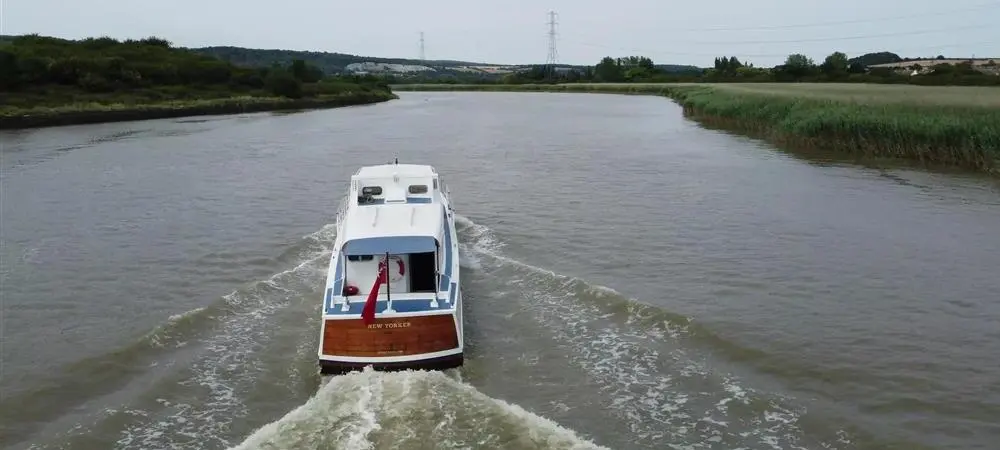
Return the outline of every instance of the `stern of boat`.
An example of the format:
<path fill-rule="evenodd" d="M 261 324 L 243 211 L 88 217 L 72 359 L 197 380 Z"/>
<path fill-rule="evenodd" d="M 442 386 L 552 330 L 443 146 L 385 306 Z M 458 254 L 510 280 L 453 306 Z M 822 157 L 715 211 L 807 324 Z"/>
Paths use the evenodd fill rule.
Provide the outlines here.
<path fill-rule="evenodd" d="M 340 374 L 370 366 L 374 369 L 383 371 L 406 370 L 441 370 L 459 367 L 465 363 L 460 331 L 460 317 L 453 313 L 400 317 L 380 317 L 367 324 L 361 319 L 324 318 L 319 362 L 321 374 Z"/>

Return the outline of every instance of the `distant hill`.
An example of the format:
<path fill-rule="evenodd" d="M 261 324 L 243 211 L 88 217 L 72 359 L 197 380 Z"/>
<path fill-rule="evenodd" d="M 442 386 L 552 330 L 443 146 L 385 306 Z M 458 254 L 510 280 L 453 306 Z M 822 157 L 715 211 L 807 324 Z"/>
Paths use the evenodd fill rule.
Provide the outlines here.
<path fill-rule="evenodd" d="M 369 62 L 375 63 L 409 65 L 420 65 L 443 69 L 452 69 L 464 67 L 491 66 L 528 67 L 533 64 L 502 65 L 479 62 L 452 60 L 430 60 L 422 61 L 418 59 L 369 57 L 349 54 L 307 51 L 301 51 L 274 49 L 255 49 L 227 46 L 212 46 L 214 47 L 191 48 L 190 50 L 227 60 L 235 64 L 247 66 L 269 66 L 275 62 L 285 64 L 289 63 L 294 59 L 301 59 L 318 67 L 328 73 L 342 72 L 349 64 Z M 702 69 L 695 66 L 663 64 L 656 67 L 668 72 L 700 72 Z M 556 64 L 561 68 L 583 69 L 592 66 L 584 65 Z"/>
<path fill-rule="evenodd" d="M 464 68 L 498 66 L 513 68 L 527 68 L 535 64 L 530 63 L 510 65 L 454 60 L 424 60 L 405 58 L 394 58 L 374 57 L 332 52 L 302 51 L 278 49 L 258 49 L 230 46 L 210 46 L 197 48 L 185 48 L 188 50 L 222 59 L 237 65 L 251 67 L 267 67 L 277 63 L 286 65 L 295 59 L 301 59 L 308 63 L 316 66 L 328 74 L 343 72 L 348 65 L 368 62 L 375 63 L 420 66 L 428 66 L 449 73 L 468 71 Z M 656 64 L 657 68 L 669 73 L 700 73 L 703 69 L 690 65 Z M 594 65 L 556 64 L 558 68 L 583 70 Z M 0 43 L 9 40 L 12 36 L 0 35 Z"/>
<path fill-rule="evenodd" d="M 338 73 L 343 71 L 348 64 L 369 62 L 389 64 L 412 65 L 421 65 L 435 67 L 486 66 L 486 63 L 451 60 L 430 60 L 422 61 L 418 59 L 369 57 L 349 54 L 308 51 L 301 51 L 274 49 L 255 49 L 227 46 L 212 46 L 214 47 L 191 48 L 192 51 L 217 57 L 231 62 L 238 65 L 265 67 L 277 63 L 286 64 L 295 59 L 301 59 L 308 63 L 318 67 L 327 73 Z"/>
<path fill-rule="evenodd" d="M 848 60 L 850 64 L 859 63 L 866 67 L 899 68 L 910 68 L 914 66 L 930 67 L 939 64 L 954 64 L 967 62 L 972 66 L 990 73 L 997 73 L 996 67 L 1000 62 L 1000 58 L 950 58 L 940 55 L 929 57 L 901 57 L 895 53 L 887 52 L 880 52 L 878 53 L 868 53 Z"/>
<path fill-rule="evenodd" d="M 659 64 L 658 64 L 656 64 L 655 67 L 666 72 L 671 73 L 701 73 L 704 69 L 696 66 L 688 65 Z"/>
<path fill-rule="evenodd" d="M 850 64 L 859 63 L 864 66 L 876 66 L 894 64 L 913 61 L 919 61 L 938 60 L 943 62 L 951 60 L 964 60 L 969 58 L 947 58 L 942 55 L 927 57 L 901 57 L 897 54 L 890 52 L 878 52 L 865 54 L 848 60 Z"/>
<path fill-rule="evenodd" d="M 890 52 L 879 52 L 875 53 L 869 53 L 856 57 L 848 59 L 848 64 L 853 64 L 857 63 L 863 66 L 868 66 L 901 62 L 903 59 L 897 54 Z"/>
<path fill-rule="evenodd" d="M 503 65 L 480 62 L 453 60 L 424 60 L 405 58 L 391 58 L 363 56 L 343 53 L 273 49 L 257 49 L 229 46 L 211 46 L 198 48 L 188 48 L 188 50 L 220 58 L 241 66 L 258 67 L 267 67 L 277 63 L 286 65 L 295 59 L 301 59 L 310 64 L 317 66 L 326 73 L 330 74 L 343 72 L 348 65 L 368 62 L 373 63 L 433 67 L 444 74 L 469 73 L 469 68 L 494 66 L 500 67 L 525 69 L 533 65 L 529 63 L 512 65 Z M 940 55 L 933 57 L 902 57 L 895 53 L 885 51 L 869 53 L 849 59 L 850 64 L 859 64 L 865 67 L 911 61 L 946 58 Z M 657 64 L 656 68 L 669 73 L 701 73 L 704 69 L 691 65 Z M 581 70 L 594 65 L 556 64 L 559 68 Z M 11 36 L 0 35 L 0 44 Z M 487 68 L 485 76 L 490 77 L 495 75 Z"/>

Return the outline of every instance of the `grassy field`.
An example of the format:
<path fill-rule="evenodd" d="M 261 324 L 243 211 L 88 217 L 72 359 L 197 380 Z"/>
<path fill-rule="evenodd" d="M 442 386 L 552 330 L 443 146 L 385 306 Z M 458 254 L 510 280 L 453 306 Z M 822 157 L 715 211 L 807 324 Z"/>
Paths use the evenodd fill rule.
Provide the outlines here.
<path fill-rule="evenodd" d="M 934 86 L 846 83 L 615 83 L 574 83 L 576 84 L 540 85 L 413 84 L 392 85 L 393 91 L 513 91 L 639 93 L 662 94 L 680 88 L 709 87 L 728 92 L 792 97 L 853 102 L 886 104 L 893 103 L 962 106 L 980 106 L 990 108 L 1000 108 L 1000 89 L 992 87 L 960 86 Z"/>
<path fill-rule="evenodd" d="M 908 104 L 1000 108 L 1000 89 L 992 87 L 960 86 L 931 86 L 851 83 L 753 83 L 679 84 L 606 84 L 602 85 L 614 89 L 626 89 L 633 86 L 641 90 L 660 90 L 664 88 L 691 87 L 695 86 L 715 88 L 725 92 L 776 96 L 870 104 Z M 581 84 L 593 88 L 602 84 Z"/>
<path fill-rule="evenodd" d="M 822 83 L 749 83 L 745 84 L 584 84 L 538 85 L 393 85 L 395 91 L 422 90 L 588 92 L 666 95 L 682 105 L 690 117 L 714 126 L 740 131 L 793 147 L 830 150 L 865 158 L 898 158 L 939 166 L 962 167 L 1000 175 L 1000 89 L 983 87 L 846 84 Z"/>

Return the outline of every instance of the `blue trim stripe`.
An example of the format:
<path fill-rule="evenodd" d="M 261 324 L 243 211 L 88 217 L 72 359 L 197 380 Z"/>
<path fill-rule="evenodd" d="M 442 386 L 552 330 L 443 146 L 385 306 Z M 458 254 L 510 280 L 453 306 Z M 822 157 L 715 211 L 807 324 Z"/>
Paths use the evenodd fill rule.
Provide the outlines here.
<path fill-rule="evenodd" d="M 446 291 L 450 282 L 450 276 L 446 274 L 442 274 L 441 277 L 441 283 L 439 287 L 439 292 L 441 292 Z"/>
<path fill-rule="evenodd" d="M 452 270 L 452 260 L 451 229 L 448 221 L 447 212 L 442 208 L 444 216 L 444 242 L 443 249 L 445 253 L 445 270 L 441 280 L 441 284 L 438 290 L 443 291 L 447 289 L 450 281 Z"/>
<path fill-rule="evenodd" d="M 406 204 L 428 204 L 433 203 L 433 198 L 427 197 L 406 197 Z M 385 204 L 385 199 L 377 198 L 378 199 L 373 199 L 369 202 L 365 203 L 362 203 L 358 206 L 380 205 Z"/>
<path fill-rule="evenodd" d="M 343 286 L 344 280 L 342 276 L 342 271 L 343 257 L 337 257 L 337 262 L 334 275 L 335 279 L 334 285 L 331 291 L 340 295 L 343 291 Z"/>
<path fill-rule="evenodd" d="M 399 300 L 393 300 L 393 309 L 397 312 L 420 312 L 433 311 L 451 308 L 440 303 L 438 308 L 431 307 L 432 299 L 401 299 Z M 334 315 L 358 315 L 362 312 L 365 302 L 366 296 L 357 296 L 355 301 L 352 301 L 348 311 L 342 311 L 342 305 L 332 305 L 326 309 L 327 314 Z M 387 301 L 382 300 L 376 302 L 376 313 L 380 313 L 384 312 L 388 305 Z"/>

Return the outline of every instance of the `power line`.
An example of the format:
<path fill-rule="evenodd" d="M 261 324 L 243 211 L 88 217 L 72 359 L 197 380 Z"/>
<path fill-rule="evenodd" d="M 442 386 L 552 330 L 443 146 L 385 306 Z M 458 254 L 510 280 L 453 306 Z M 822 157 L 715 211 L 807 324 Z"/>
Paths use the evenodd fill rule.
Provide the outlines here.
<path fill-rule="evenodd" d="M 548 53 L 546 61 L 546 65 L 553 66 L 557 63 L 558 57 L 558 53 L 556 45 L 556 14 L 553 10 L 548 13 L 549 18 L 548 45 Z"/>
<path fill-rule="evenodd" d="M 714 53 L 698 53 L 663 51 L 653 51 L 630 48 L 578 42 L 573 44 L 582 46 L 600 48 L 617 51 L 625 53 L 640 54 L 650 56 L 662 55 L 685 56 L 695 56 L 706 57 L 719 56 L 718 52 Z M 1000 40 L 986 40 L 988 41 L 968 42 L 952 44 L 892 49 L 888 49 L 894 52 L 927 52 L 932 53 L 938 49 L 949 48 L 962 47 L 974 45 L 985 45 L 1000 44 Z M 778 53 L 768 54 L 760 53 L 756 54 L 750 53 L 730 52 L 726 51 L 725 53 L 731 53 L 739 57 L 787 57 L 787 53 L 776 54 Z M 869 53 L 878 50 L 867 49 L 863 50 L 847 51 L 842 51 L 848 55 Z"/>
<path fill-rule="evenodd" d="M 922 30 L 891 33 L 874 34 L 820 38 L 793 39 L 783 40 L 755 40 L 757 41 L 743 40 L 713 41 L 689 41 L 670 39 L 671 44 L 698 45 L 734 45 L 757 44 L 799 43 L 814 42 L 827 42 L 901 36 L 905 36 L 937 33 L 981 29 L 992 29 L 996 28 L 997 24 L 982 24 L 926 30 Z"/>
<path fill-rule="evenodd" d="M 783 25 L 769 26 L 762 26 L 740 27 L 736 28 L 728 27 L 706 28 L 676 28 L 675 31 L 742 31 L 765 30 L 773 30 L 788 29 L 850 24 L 880 22 L 913 18 L 949 15 L 971 11 L 976 11 L 996 7 L 1000 7 L 1000 2 L 994 2 L 979 4 L 964 8 L 935 12 L 914 14 L 899 16 L 892 16 L 877 18 L 850 20 Z"/>
<path fill-rule="evenodd" d="M 797 39 L 783 40 L 765 40 L 751 41 L 745 40 L 723 41 L 671 41 L 691 45 L 724 45 L 757 44 L 794 43 L 813 42 L 826 42 L 888 37 L 917 35 L 988 28 L 993 29 L 998 26 L 995 24 L 983 24 L 958 27 L 941 28 L 937 29 L 912 31 L 892 33 L 874 34 L 820 38 Z"/>
<path fill-rule="evenodd" d="M 778 30 L 800 28 L 819 27 L 831 25 L 845 25 L 849 24 L 879 22 L 925 17 L 941 16 L 1000 7 L 1000 2 L 994 1 L 987 3 L 982 3 L 964 8 L 935 12 L 912 14 L 900 16 L 888 16 L 868 19 L 846 20 L 827 22 L 819 22 L 766 26 L 736 27 L 696 28 L 659 28 L 674 31 L 680 31 L 687 32 L 691 31 L 698 32 L 752 31 L 757 30 Z M 481 28 L 468 28 L 461 31 L 472 33 L 481 32 Z M 986 25 L 995 28 L 996 24 Z M 554 20 L 547 23 L 552 26 Z M 772 42 L 786 42 L 784 41 L 768 41 Z M 873 35 L 872 37 L 883 36 L 881 35 Z M 549 12 L 550 16 L 555 13 Z"/>
<path fill-rule="evenodd" d="M 917 35 L 980 29 L 994 29 L 996 24 L 983 24 L 958 27 L 888 33 L 833 37 L 778 40 L 766 40 L 750 41 L 744 40 L 722 41 L 687 41 L 671 40 L 671 44 L 694 45 L 717 45 L 766 44 L 792 44 L 797 43 L 858 40 L 876 38 Z M 963 42 L 959 44 L 925 46 L 906 49 L 893 49 L 897 52 L 921 52 L 936 53 L 942 49 L 968 46 L 973 45 L 996 44 L 1000 42 L 994 39 L 980 42 Z M 636 54 L 655 55 L 710 56 L 719 56 L 716 54 L 662 51 L 652 52 L 633 51 L 629 50 Z M 870 19 L 863 20 L 793 25 L 781 27 L 771 27 L 771 29 L 804 27 L 816 25 L 852 23 L 859 23 L 887 19 Z M 788 53 L 776 54 L 751 54 L 726 51 L 740 57 L 787 57 Z M 1000 2 L 993 2 L 963 9 L 958 11 L 981 9 L 988 7 L 1000 6 Z M 616 48 L 582 42 L 574 42 L 575 45 L 610 48 Z M 880 50 L 867 49 L 862 51 L 850 52 L 844 52 L 850 54 L 862 54 Z M 935 14 L 915 14 L 908 16 L 897 16 L 901 18 L 927 16 Z M 725 30 L 767 29 L 765 26 L 760 28 L 734 28 Z M 715 31 L 724 30 L 720 28 Z"/>

